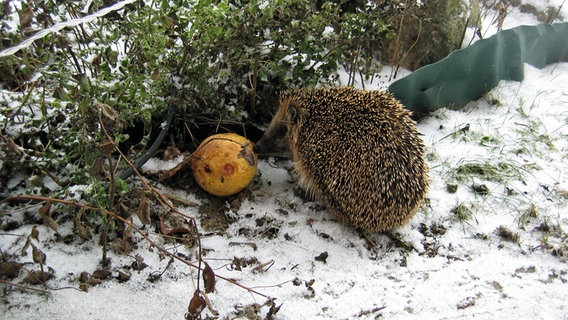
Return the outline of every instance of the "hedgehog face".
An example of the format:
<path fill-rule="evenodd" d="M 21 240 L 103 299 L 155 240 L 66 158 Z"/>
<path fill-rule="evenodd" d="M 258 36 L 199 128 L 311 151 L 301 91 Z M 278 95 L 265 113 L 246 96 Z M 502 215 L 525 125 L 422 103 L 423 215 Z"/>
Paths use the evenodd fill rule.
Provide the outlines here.
<path fill-rule="evenodd" d="M 253 151 L 259 155 L 272 156 L 277 156 L 291 158 L 292 154 L 290 146 L 291 137 L 291 133 L 297 121 L 299 111 L 296 105 L 293 101 L 281 101 L 279 109 L 275 115 L 261 139 L 255 143 Z"/>

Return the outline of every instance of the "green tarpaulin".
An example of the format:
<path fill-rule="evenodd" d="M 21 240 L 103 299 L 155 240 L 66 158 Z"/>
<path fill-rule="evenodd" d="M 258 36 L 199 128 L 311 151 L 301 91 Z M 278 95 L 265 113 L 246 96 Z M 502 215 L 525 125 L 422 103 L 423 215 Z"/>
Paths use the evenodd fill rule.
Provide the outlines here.
<path fill-rule="evenodd" d="M 490 38 L 479 40 L 469 47 L 455 51 L 439 62 L 422 67 L 411 74 L 391 84 L 388 89 L 409 109 L 418 113 L 426 113 L 439 108 L 460 108 L 468 102 L 477 99 L 497 85 L 500 80 L 512 80 L 521 81 L 524 77 L 524 62 L 539 68 L 555 62 L 568 61 L 568 22 L 550 25 L 522 26 L 500 32 Z"/>

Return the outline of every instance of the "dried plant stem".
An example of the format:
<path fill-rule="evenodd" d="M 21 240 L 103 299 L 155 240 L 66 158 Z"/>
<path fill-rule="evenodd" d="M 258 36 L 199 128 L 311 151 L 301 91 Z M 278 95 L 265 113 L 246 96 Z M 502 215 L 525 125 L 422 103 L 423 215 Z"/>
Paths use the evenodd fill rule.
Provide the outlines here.
<path fill-rule="evenodd" d="M 50 292 L 46 290 L 36 288 L 19 284 L 10 282 L 0 279 L 0 283 L 11 286 L 16 287 L 20 289 L 34 291 L 39 292 L 43 294 L 49 294 Z"/>
<path fill-rule="evenodd" d="M 19 195 L 21 196 L 13 196 L 0 201 L 0 204 L 7 203 L 12 201 L 27 200 L 32 200 L 44 202 L 58 203 L 78 207 L 84 210 L 98 211 L 106 215 L 110 216 L 119 220 L 139 234 L 152 246 L 156 248 L 166 255 L 191 267 L 201 271 L 202 267 L 184 259 L 176 255 L 149 238 L 148 234 L 144 232 L 133 224 L 132 222 L 109 210 L 105 209 L 97 208 L 84 204 L 73 201 L 39 196 Z M 228 278 L 215 274 L 216 277 L 220 279 L 236 285 L 249 292 L 266 298 L 270 297 L 253 289 L 239 283 L 233 279 Z M 176 208 L 175 212 L 180 212 Z"/>

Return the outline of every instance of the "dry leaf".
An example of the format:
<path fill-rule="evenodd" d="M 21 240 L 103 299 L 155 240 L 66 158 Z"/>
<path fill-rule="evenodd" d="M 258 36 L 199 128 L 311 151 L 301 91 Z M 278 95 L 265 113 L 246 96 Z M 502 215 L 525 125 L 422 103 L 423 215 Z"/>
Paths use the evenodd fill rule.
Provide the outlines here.
<path fill-rule="evenodd" d="M 8 150 L 13 153 L 18 157 L 22 155 L 22 151 L 21 151 L 19 146 L 14 142 L 12 138 L 8 138 L 6 141 L 6 145 L 8 146 Z"/>
<path fill-rule="evenodd" d="M 165 224 L 165 223 L 161 216 L 159 219 L 160 221 L 160 230 L 162 234 L 167 235 L 171 232 L 171 228 Z"/>
<path fill-rule="evenodd" d="M 39 230 L 38 232 L 37 227 L 35 224 L 32 228 L 32 229 L 29 236 L 34 239 L 39 240 Z"/>
<path fill-rule="evenodd" d="M 241 149 L 238 154 L 237 158 L 244 158 L 248 165 L 252 166 L 256 166 L 255 155 L 250 146 L 250 142 L 248 140 L 247 142 L 241 145 Z"/>
<path fill-rule="evenodd" d="M 329 255 L 327 251 L 325 251 L 323 252 L 319 255 L 313 258 L 317 261 L 320 261 L 324 263 L 327 263 L 327 259 Z"/>
<path fill-rule="evenodd" d="M 123 237 L 112 243 L 112 249 L 117 252 L 122 253 L 128 253 L 132 251 L 133 246 L 129 238 L 125 237 Z"/>
<path fill-rule="evenodd" d="M 93 177 L 97 179 L 101 180 L 105 177 L 104 172 L 105 174 L 105 169 L 104 165 L 105 163 L 104 158 L 100 157 L 96 159 L 95 159 L 91 165 L 89 169 L 89 174 Z"/>
<path fill-rule="evenodd" d="M 124 253 L 126 254 L 131 252 L 133 248 L 134 244 L 132 234 L 131 228 L 127 226 L 125 226 L 122 237 L 113 242 L 112 247 L 116 252 Z M 128 220 L 131 221 L 130 217 Z"/>
<path fill-rule="evenodd" d="M 28 237 L 23 247 L 22 248 L 20 253 L 22 257 L 27 256 L 27 250 L 31 244 L 31 240 L 30 237 Z"/>
<path fill-rule="evenodd" d="M 50 207 L 51 209 L 51 204 L 52 203 L 48 202 L 46 204 L 42 206 L 39 210 L 40 215 L 42 218 L 45 225 L 57 232 L 58 226 L 57 222 L 51 217 L 51 212 Z"/>
<path fill-rule="evenodd" d="M 110 105 L 103 103 L 98 103 L 97 106 L 101 111 L 103 116 L 108 119 L 114 122 L 117 122 L 115 121 L 119 120 L 119 115 Z"/>
<path fill-rule="evenodd" d="M 22 281 L 22 283 L 27 284 L 35 285 L 44 283 L 53 277 L 53 274 L 50 272 L 46 272 L 39 270 L 35 271 L 30 271 Z"/>
<path fill-rule="evenodd" d="M 118 270 L 118 276 L 116 278 L 120 283 L 125 282 L 129 280 L 131 276 L 131 275 L 127 273 L 120 270 Z"/>
<path fill-rule="evenodd" d="M 99 149 L 103 155 L 110 156 L 114 150 L 115 146 L 115 144 L 107 138 L 105 138 L 103 142 L 100 144 Z"/>
<path fill-rule="evenodd" d="M 80 273 L 78 280 L 81 283 L 87 283 L 89 281 L 90 275 L 88 272 L 84 271 Z"/>
<path fill-rule="evenodd" d="M 51 206 L 51 204 L 50 202 L 46 202 L 39 210 L 39 212 L 42 217 L 45 216 L 49 215 Z"/>
<path fill-rule="evenodd" d="M 100 280 L 104 280 L 108 279 L 112 276 L 112 272 L 108 270 L 104 269 L 97 269 L 99 270 L 95 270 L 92 274 L 92 278 Z"/>
<path fill-rule="evenodd" d="M 143 224 L 149 224 L 151 223 L 151 219 L 150 214 L 151 216 L 149 201 L 144 192 L 140 192 L 140 204 L 138 208 L 135 212 L 138 217 Z"/>
<path fill-rule="evenodd" d="M 23 264 L 11 261 L 7 261 L 5 262 L 1 262 L 0 265 L 0 279 L 11 279 L 17 277 Z"/>
<path fill-rule="evenodd" d="M 160 217 L 160 229 L 162 233 L 162 234 L 166 235 L 177 234 L 190 234 L 191 230 L 187 228 L 183 227 L 179 227 L 173 228 L 167 225 L 162 217 Z M 188 225 L 190 225 L 191 226 L 192 225 L 188 223 Z"/>
<path fill-rule="evenodd" d="M 32 243 L 31 245 L 32 247 L 32 253 L 33 261 L 42 265 L 44 265 L 46 261 L 46 255 L 44 252 L 39 249 Z"/>
<path fill-rule="evenodd" d="M 215 278 L 215 274 L 209 265 L 204 261 L 203 262 L 205 266 L 203 270 L 203 280 L 205 288 L 205 293 L 210 293 L 214 291 L 215 289 L 216 280 Z"/>
<path fill-rule="evenodd" d="M 83 291 L 84 292 L 88 292 L 89 290 L 89 285 L 86 283 L 80 283 L 79 286 L 79 290 Z"/>
<path fill-rule="evenodd" d="M 30 233 L 26 239 L 26 241 L 24 245 L 21 250 L 21 256 L 27 256 L 27 250 L 30 246 L 32 244 L 31 241 L 32 238 L 38 240 L 39 234 L 39 232 L 36 225 L 34 225 Z"/>
<path fill-rule="evenodd" d="M 77 233 L 78 233 L 80 237 L 86 240 L 91 240 L 92 238 L 92 234 L 91 234 L 89 229 L 82 223 L 81 219 L 83 214 L 85 210 L 82 207 L 78 213 L 75 219 L 75 225 L 77 229 Z"/>
<path fill-rule="evenodd" d="M 196 319 L 201 313 L 206 306 L 206 302 L 204 298 L 202 297 L 201 296 L 198 290 L 196 290 L 193 295 L 192 299 L 190 301 L 188 308 L 188 314 L 186 315 L 186 319 Z"/>

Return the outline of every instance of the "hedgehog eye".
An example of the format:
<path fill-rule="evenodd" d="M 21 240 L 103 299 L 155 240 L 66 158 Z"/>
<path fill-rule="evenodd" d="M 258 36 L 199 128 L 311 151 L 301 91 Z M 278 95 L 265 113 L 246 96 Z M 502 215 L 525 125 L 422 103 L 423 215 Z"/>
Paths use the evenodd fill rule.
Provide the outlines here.
<path fill-rule="evenodd" d="M 293 123 L 297 123 L 299 115 L 299 111 L 297 106 L 294 102 L 294 104 L 290 104 L 288 107 L 288 114 L 291 122 Z"/>

